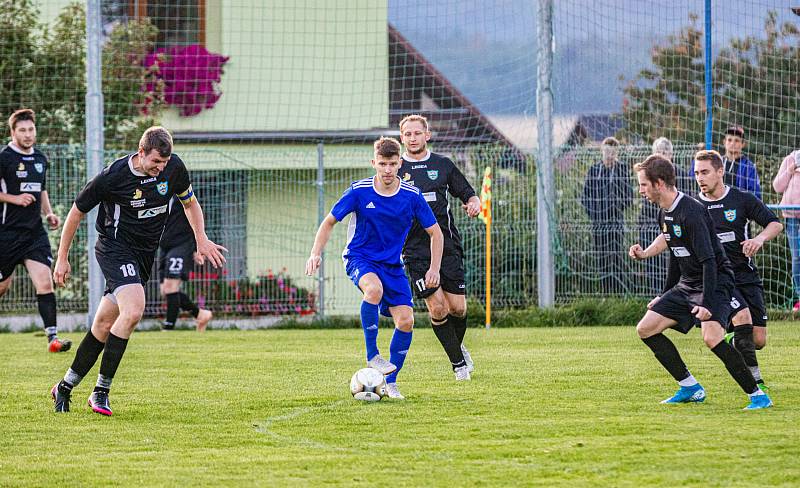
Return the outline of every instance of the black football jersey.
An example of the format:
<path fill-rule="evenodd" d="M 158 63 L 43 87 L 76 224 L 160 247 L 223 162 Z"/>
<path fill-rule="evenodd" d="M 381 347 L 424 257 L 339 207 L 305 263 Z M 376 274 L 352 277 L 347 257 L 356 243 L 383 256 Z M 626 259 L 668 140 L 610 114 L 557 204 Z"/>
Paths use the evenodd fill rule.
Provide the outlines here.
<path fill-rule="evenodd" d="M 703 286 L 703 263 L 711 258 L 716 261 L 719 274 L 726 274 L 733 280 L 731 265 L 717 236 L 712 220 L 704 205 L 680 192 L 671 208 L 660 212 L 659 219 L 659 224 L 672 255 L 670 259 L 677 260 L 680 270 L 680 282 L 693 289 L 702 290 Z"/>
<path fill-rule="evenodd" d="M 113 240 L 124 244 L 136 251 L 147 252 L 154 252 L 158 246 L 168 215 L 168 205 L 174 194 L 183 200 L 191 198 L 192 193 L 188 171 L 180 158 L 173 153 L 160 175 L 154 177 L 138 172 L 133 167 L 132 154 L 118 159 L 91 180 L 78 195 L 74 203 L 81 212 L 87 213 L 96 206 L 100 205 L 97 217 L 96 227 L 99 233 L 99 246 L 106 240 Z"/>
<path fill-rule="evenodd" d="M 451 159 L 439 154 L 428 152 L 427 156 L 418 161 L 409 158 L 404 153 L 401 167 L 398 174 L 402 180 L 418 188 L 429 205 L 444 235 L 444 254 L 458 253 L 458 255 L 463 256 L 461 237 L 455 225 L 448 197 L 448 193 L 466 203 L 476 192 Z M 415 220 L 405 242 L 403 253 L 404 258 L 418 260 L 430 260 L 430 239 L 425 229 Z"/>
<path fill-rule="evenodd" d="M 754 221 L 764 228 L 771 222 L 779 222 L 778 218 L 764 203 L 751 193 L 727 186 L 724 196 L 718 200 L 709 200 L 705 195 L 701 194 L 697 197 L 706 207 L 712 219 L 717 237 L 722 244 L 731 263 L 736 277 L 736 283 L 747 284 L 761 282 L 754 261 L 743 253 L 741 243 L 751 238 L 750 233 L 750 222 Z"/>
<path fill-rule="evenodd" d="M 0 219 L 0 233 L 13 232 L 17 230 L 29 231 L 42 228 L 41 209 L 41 192 L 46 191 L 47 158 L 35 148 L 32 154 L 27 155 L 17 151 L 8 144 L 0 153 L 0 192 L 16 195 L 27 193 L 35 197 L 35 201 L 29 205 L 24 207 L 5 202 L 2 205 L 2 215 Z"/>
<path fill-rule="evenodd" d="M 164 231 L 161 237 L 160 246 L 164 250 L 191 244 L 196 246 L 193 229 L 192 229 L 184 210 L 183 205 L 177 197 L 173 197 L 168 204 L 168 215 Z"/>

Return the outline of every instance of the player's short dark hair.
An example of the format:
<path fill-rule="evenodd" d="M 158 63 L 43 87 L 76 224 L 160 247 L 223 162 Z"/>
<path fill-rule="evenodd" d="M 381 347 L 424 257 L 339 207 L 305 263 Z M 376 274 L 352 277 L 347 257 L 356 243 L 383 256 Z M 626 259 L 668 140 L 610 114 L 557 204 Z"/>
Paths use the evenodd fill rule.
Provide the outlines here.
<path fill-rule="evenodd" d="M 418 122 L 422 123 L 423 127 L 426 132 L 429 131 L 429 125 L 427 120 L 424 116 L 417 114 L 412 114 L 405 117 L 400 121 L 399 126 L 401 133 L 405 124 L 411 122 Z"/>
<path fill-rule="evenodd" d="M 401 149 L 401 145 L 396 139 L 389 137 L 382 137 L 374 142 L 374 147 L 375 155 L 388 158 L 395 156 L 400 156 Z"/>
<path fill-rule="evenodd" d="M 173 140 L 171 135 L 164 127 L 158 126 L 152 126 L 145 131 L 139 142 L 139 149 L 144 151 L 145 155 L 155 149 L 161 157 L 167 157 L 171 155 L 173 147 Z"/>
<path fill-rule="evenodd" d="M 32 121 L 35 125 L 35 112 L 31 109 L 24 108 L 26 109 L 19 109 L 12 113 L 8 120 L 8 124 L 11 130 L 11 131 L 15 130 L 17 124 L 22 121 Z"/>
<path fill-rule="evenodd" d="M 724 165 L 722 157 L 716 150 L 701 150 L 696 153 L 694 157 L 695 161 L 710 161 L 712 167 L 716 170 L 722 169 Z"/>
<path fill-rule="evenodd" d="M 644 171 L 646 179 L 655 184 L 660 180 L 664 182 L 668 187 L 675 187 L 676 181 L 676 172 L 673 163 L 665 157 L 659 154 L 655 154 L 648 156 L 644 161 L 634 165 L 634 170 L 638 172 Z"/>
<path fill-rule="evenodd" d="M 742 127 L 738 125 L 729 126 L 725 133 L 727 135 L 731 135 L 739 137 L 743 139 L 744 139 L 745 133 L 743 127 Z"/>

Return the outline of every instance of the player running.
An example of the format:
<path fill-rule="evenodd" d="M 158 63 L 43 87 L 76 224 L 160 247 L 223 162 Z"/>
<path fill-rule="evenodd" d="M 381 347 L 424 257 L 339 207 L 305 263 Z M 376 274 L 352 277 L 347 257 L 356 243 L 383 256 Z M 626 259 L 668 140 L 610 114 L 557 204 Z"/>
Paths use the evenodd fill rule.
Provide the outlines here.
<path fill-rule="evenodd" d="M 10 287 L 15 269 L 18 264 L 24 264 L 36 291 L 37 304 L 47 338 L 49 352 L 64 352 L 70 349 L 72 341 L 57 338 L 57 306 L 50 269 L 53 260 L 50 242 L 40 217 L 44 215 L 50 229 L 55 230 L 60 224 L 60 219 L 52 210 L 46 186 L 48 162 L 44 154 L 34 147 L 36 139 L 35 113 L 29 109 L 19 109 L 11 115 L 8 122 L 11 132 L 11 141 L 0 153 L 0 238 L 0 296 L 4 295 Z"/>
<path fill-rule="evenodd" d="M 449 358 L 456 380 L 469 380 L 474 367 L 473 360 L 463 343 L 466 330 L 467 316 L 465 278 L 461 237 L 455 225 L 448 198 L 448 193 L 461 200 L 462 206 L 469 217 L 476 217 L 481 211 L 481 201 L 464 176 L 450 159 L 426 149 L 431 136 L 427 120 L 419 115 L 409 115 L 400 122 L 401 138 L 406 150 L 402 157 L 402 165 L 399 173 L 403 181 L 420 189 L 443 231 L 444 241 L 440 285 L 427 287 L 424 278 L 431 261 L 429 235 L 419 223 L 414 223 L 404 245 L 403 257 L 416 297 L 425 299 L 433 330 Z"/>
<path fill-rule="evenodd" d="M 72 390 L 83 380 L 103 351 L 97 383 L 87 402 L 94 412 L 108 416 L 113 415 L 108 398 L 111 384 L 126 349 L 129 338 L 142 316 L 145 305 L 144 284 L 148 281 L 155 255 L 166 220 L 169 201 L 175 195 L 183 204 L 197 243 L 197 251 L 201 259 L 208 258 L 215 267 L 226 262 L 221 252 L 227 249 L 210 241 L 205 233 L 202 209 L 194 196 L 188 172 L 182 160 L 172 152 L 173 146 L 172 138 L 166 128 L 155 126 L 146 130 L 140 140 L 138 152 L 119 158 L 92 179 L 77 196 L 64 224 L 54 274 L 56 284 L 63 286 L 70 273 L 68 252 L 77 229 L 85 214 L 99 205 L 96 226 L 99 235 L 95 250 L 96 257 L 106 281 L 106 289 L 98 308 L 91 327 L 77 349 L 73 363 L 61 381 L 51 389 L 56 412 L 68 412 Z"/>
<path fill-rule="evenodd" d="M 725 168 L 721 155 L 715 151 L 700 151 L 695 156 L 694 168 L 695 178 L 700 189 L 699 201 L 705 205 L 711 217 L 716 234 L 733 266 L 736 291 L 734 298 L 744 302 L 745 306 L 732 318 L 733 330 L 731 344 L 741 353 L 756 382 L 763 386 L 763 381 L 755 352 L 766 345 L 767 314 L 761 278 L 752 258 L 765 243 L 779 235 L 783 228 L 776 215 L 759 199 L 751 193 L 724 184 Z M 631 247 L 630 255 L 635 259 L 647 259 L 667 249 L 667 243 L 662 233 L 645 251 L 638 244 Z M 750 237 L 749 232 L 751 220 L 757 223 L 764 229 L 756 237 Z M 730 334 L 725 338 L 731 339 Z"/>
<path fill-rule="evenodd" d="M 343 194 L 319 227 L 306 267 L 306 275 L 313 275 L 320 266 L 322 252 L 329 239 L 334 226 L 352 213 L 348 227 L 348 240 L 342 256 L 348 276 L 362 292 L 361 319 L 365 339 L 367 364 L 387 376 L 387 393 L 390 398 L 404 399 L 397 386 L 397 376 L 402 368 L 411 344 L 414 320 L 411 290 L 405 275 L 401 255 L 402 247 L 415 218 L 430 237 L 430 265 L 424 277 L 426 287 L 438 287 L 443 243 L 442 233 L 430 208 L 417 188 L 400 180 L 397 175 L 400 167 L 400 143 L 394 139 L 382 137 L 374 143 L 374 158 L 371 163 L 376 172 L 376 176 L 354 182 Z M 393 318 L 395 328 L 390 345 L 390 361 L 383 359 L 377 347 L 379 313 Z"/>
<path fill-rule="evenodd" d="M 734 288 L 734 275 L 730 263 L 714 231 L 713 223 L 704 205 L 676 190 L 675 185 L 676 176 L 674 165 L 663 156 L 653 155 L 635 166 L 641 194 L 660 207 L 659 224 L 671 253 L 664 293 L 650 302 L 646 313 L 637 326 L 638 335 L 653 352 L 657 359 L 679 384 L 679 391 L 661 403 L 703 402 L 705 398 L 705 390 L 690 373 L 675 346 L 662 332 L 671 327 L 685 334 L 693 327 L 695 318 L 700 320 L 704 342 L 722 361 L 730 374 L 750 398 L 750 403 L 745 409 L 760 409 L 772 406 L 771 400 L 759 387 L 740 354 L 724 340 L 725 328 L 732 313 L 742 305 L 731 299 Z"/>

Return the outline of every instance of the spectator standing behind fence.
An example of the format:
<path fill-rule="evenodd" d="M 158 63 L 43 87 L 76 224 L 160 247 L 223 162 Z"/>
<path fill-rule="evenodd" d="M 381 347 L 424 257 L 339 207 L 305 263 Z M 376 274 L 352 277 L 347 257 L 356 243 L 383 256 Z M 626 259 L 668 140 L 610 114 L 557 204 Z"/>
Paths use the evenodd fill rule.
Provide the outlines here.
<path fill-rule="evenodd" d="M 773 189 L 782 195 L 780 205 L 792 205 L 796 206 L 800 205 L 800 149 L 785 157 L 776 176 L 773 181 Z M 795 302 L 793 306 L 794 313 L 800 311 L 800 210 L 782 210 L 785 221 L 785 227 L 792 257 L 792 282 Z"/>
<path fill-rule="evenodd" d="M 743 149 L 746 144 L 744 129 L 740 126 L 731 126 L 726 131 L 724 142 L 724 150 L 723 160 L 725 172 L 724 179 L 724 184 L 755 194 L 757 198 L 762 199 L 762 195 L 759 177 L 755 165 L 748 157 L 743 154 Z M 694 161 L 691 163 L 690 174 L 694 176 Z"/>
<path fill-rule="evenodd" d="M 591 232 L 594 245 L 595 269 L 600 276 L 602 292 L 621 293 L 627 292 L 625 254 L 622 248 L 624 229 L 624 211 L 632 204 L 632 188 L 629 175 L 630 171 L 618 161 L 619 141 L 612 137 L 604 139 L 601 146 L 602 160 L 590 167 L 586 177 L 581 203 L 586 210 L 591 223 Z"/>
<path fill-rule="evenodd" d="M 658 224 L 659 206 L 642 197 L 642 206 L 638 220 L 639 242 L 648 243 L 656 239 L 660 233 Z M 652 259 L 644 261 L 645 272 L 643 280 L 647 291 L 653 294 L 659 294 L 663 288 L 665 277 L 662 270 L 667 268 L 667 254 L 660 254 Z M 665 137 L 660 137 L 653 142 L 652 149 L 652 154 L 661 155 L 673 162 L 674 152 L 672 142 Z M 676 172 L 681 173 L 676 166 Z"/>

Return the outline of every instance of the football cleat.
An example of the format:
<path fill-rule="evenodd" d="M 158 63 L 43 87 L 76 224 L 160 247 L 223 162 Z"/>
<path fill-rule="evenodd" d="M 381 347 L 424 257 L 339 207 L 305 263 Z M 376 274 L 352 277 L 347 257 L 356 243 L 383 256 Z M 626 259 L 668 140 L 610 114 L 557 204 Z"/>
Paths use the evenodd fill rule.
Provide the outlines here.
<path fill-rule="evenodd" d="M 60 339 L 56 337 L 51 341 L 49 342 L 48 347 L 48 351 L 52 353 L 64 352 L 68 351 L 71 347 L 72 343 L 69 339 Z"/>
<path fill-rule="evenodd" d="M 757 395 L 750 397 L 751 403 L 743 410 L 748 410 L 763 409 L 768 408 L 773 406 L 772 402 L 768 395 L 765 393 L 763 394 Z"/>
<path fill-rule="evenodd" d="M 454 369 L 455 377 L 456 381 L 467 381 L 471 379 L 469 368 L 470 367 L 466 365 Z"/>
<path fill-rule="evenodd" d="M 397 369 L 396 365 L 388 361 L 383 358 L 378 354 L 368 361 L 367 362 L 368 366 L 377 370 L 385 376 L 390 374 Z"/>
<path fill-rule="evenodd" d="M 387 383 L 386 388 L 386 393 L 389 398 L 395 399 L 404 400 L 405 398 L 400 392 L 397 386 L 397 383 Z"/>
<path fill-rule="evenodd" d="M 684 403 L 703 402 L 706 397 L 705 391 L 699 383 L 692 386 L 686 387 L 682 387 L 671 397 L 660 402 L 664 404 Z"/>
<path fill-rule="evenodd" d="M 474 361 L 473 361 L 469 352 L 462 342 L 461 346 L 461 351 L 467 366 L 469 374 L 470 372 L 471 374 L 474 370 Z"/>
<path fill-rule="evenodd" d="M 54 402 L 55 410 L 56 413 L 64 413 L 69 412 L 70 401 L 71 391 L 67 391 L 59 388 L 59 383 L 56 383 L 52 388 L 50 392 L 52 398 Z"/>
<path fill-rule="evenodd" d="M 195 320 L 196 326 L 196 330 L 199 332 L 204 332 L 206 329 L 208 324 L 213 317 L 213 313 L 209 310 L 204 309 L 200 309 L 197 316 Z"/>
<path fill-rule="evenodd" d="M 111 416 L 113 412 L 110 407 L 108 393 L 104 391 L 95 391 L 88 397 L 88 404 L 94 412 L 107 416 Z"/>

